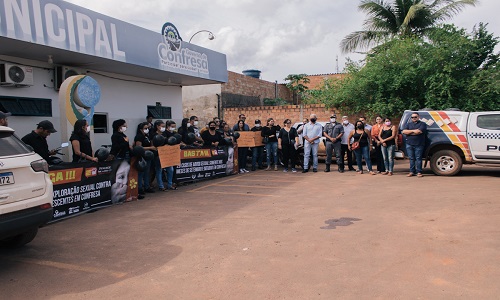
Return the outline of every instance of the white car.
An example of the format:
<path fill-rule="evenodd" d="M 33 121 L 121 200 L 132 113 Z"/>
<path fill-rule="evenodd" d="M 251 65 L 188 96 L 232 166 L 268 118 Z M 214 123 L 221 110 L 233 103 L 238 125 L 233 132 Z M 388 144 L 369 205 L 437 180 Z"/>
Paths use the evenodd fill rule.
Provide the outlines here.
<path fill-rule="evenodd" d="M 12 128 L 0 126 L 0 246 L 16 247 L 24 245 L 32 241 L 38 232 L 38 228 L 52 219 L 52 212 L 53 186 L 48 174 L 48 163 L 21 141 L 14 133 Z"/>

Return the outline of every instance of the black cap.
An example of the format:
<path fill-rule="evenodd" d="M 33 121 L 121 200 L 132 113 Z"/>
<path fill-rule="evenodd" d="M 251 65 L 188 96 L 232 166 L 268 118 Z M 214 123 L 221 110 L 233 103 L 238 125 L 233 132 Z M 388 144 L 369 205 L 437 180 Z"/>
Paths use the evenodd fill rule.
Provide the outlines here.
<path fill-rule="evenodd" d="M 41 121 L 38 125 L 37 123 L 38 127 L 45 129 L 43 130 L 48 130 L 49 132 L 54 133 L 58 131 L 56 130 L 55 130 L 53 125 L 50 121 L 46 120 L 43 120 L 45 121 Z"/>
<path fill-rule="evenodd" d="M 255 124 L 259 124 L 262 122 L 258 119 L 256 119 L 255 122 Z"/>
<path fill-rule="evenodd" d="M 336 118 L 336 116 L 337 115 L 333 114 L 332 113 L 331 118 Z"/>
<path fill-rule="evenodd" d="M 1 112 L 0 110 L 0 119 L 4 119 L 12 115 L 10 114 L 12 113 L 6 112 Z"/>

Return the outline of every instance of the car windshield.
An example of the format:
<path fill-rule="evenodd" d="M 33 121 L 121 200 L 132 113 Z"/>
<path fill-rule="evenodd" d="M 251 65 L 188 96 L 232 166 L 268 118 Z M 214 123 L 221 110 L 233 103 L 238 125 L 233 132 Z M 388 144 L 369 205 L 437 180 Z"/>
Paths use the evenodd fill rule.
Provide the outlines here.
<path fill-rule="evenodd" d="M 27 148 L 25 144 L 16 136 L 12 132 L 8 131 L 0 131 L 0 157 L 5 156 L 17 155 L 22 154 L 26 154 L 32 152 L 31 150 Z"/>

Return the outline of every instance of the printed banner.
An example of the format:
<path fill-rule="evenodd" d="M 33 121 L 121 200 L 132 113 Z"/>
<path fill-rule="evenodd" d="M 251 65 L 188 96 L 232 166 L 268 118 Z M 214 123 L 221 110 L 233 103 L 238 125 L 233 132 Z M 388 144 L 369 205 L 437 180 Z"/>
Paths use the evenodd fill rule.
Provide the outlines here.
<path fill-rule="evenodd" d="M 53 221 L 59 220 L 79 214 L 90 210 L 137 199 L 138 190 L 137 173 L 135 166 L 135 158 L 131 162 L 118 160 L 107 162 L 102 162 L 66 163 L 58 165 L 52 165 L 49 169 L 49 176 L 53 183 Z"/>
<path fill-rule="evenodd" d="M 234 148 L 230 147 L 221 147 L 217 148 L 208 148 L 186 149 L 181 149 L 181 161 L 180 165 L 176 170 L 176 177 L 178 182 L 185 182 L 205 179 L 212 178 L 216 176 L 228 175 L 233 173 L 234 164 L 233 160 L 234 152 Z"/>

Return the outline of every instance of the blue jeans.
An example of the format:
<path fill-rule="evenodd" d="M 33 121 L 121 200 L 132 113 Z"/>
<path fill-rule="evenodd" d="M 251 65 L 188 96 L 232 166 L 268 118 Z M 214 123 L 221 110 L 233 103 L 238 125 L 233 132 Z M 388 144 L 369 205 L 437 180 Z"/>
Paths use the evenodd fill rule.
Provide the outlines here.
<path fill-rule="evenodd" d="M 161 167 L 159 156 L 154 158 L 155 164 L 155 175 L 157 183 L 159 189 L 164 189 L 163 179 L 162 174 L 163 169 Z"/>
<path fill-rule="evenodd" d="M 146 170 L 142 172 L 138 172 L 138 187 L 139 191 L 143 191 L 150 188 L 150 170 L 152 163 L 152 161 L 147 161 L 147 165 Z"/>
<path fill-rule="evenodd" d="M 271 154 L 274 160 L 274 164 L 277 165 L 278 163 L 278 157 L 277 153 L 278 147 L 278 142 L 269 142 L 264 146 L 266 147 L 267 161 L 267 166 L 270 167 L 271 165 Z"/>
<path fill-rule="evenodd" d="M 384 163 L 385 169 L 385 171 L 390 172 L 392 173 L 394 168 L 394 161 L 395 149 L 395 145 L 390 145 L 386 147 L 382 146 L 381 149 Z"/>
<path fill-rule="evenodd" d="M 372 166 L 370 156 L 369 154 L 370 146 L 366 145 L 368 146 L 360 146 L 358 149 L 354 150 L 356 158 L 358 169 L 362 171 L 363 170 L 362 163 L 362 158 L 364 158 L 368 171 L 372 172 Z"/>
<path fill-rule="evenodd" d="M 166 171 L 167 177 L 167 186 L 168 188 L 172 188 L 173 183 L 174 167 L 170 166 L 172 167 L 167 167 L 163 169 Z"/>
<path fill-rule="evenodd" d="M 314 143 L 312 144 L 306 141 L 304 143 L 304 170 L 308 169 L 309 165 L 310 155 L 311 157 L 311 152 L 312 150 L 313 164 L 313 169 L 317 169 L 318 165 L 318 151 L 319 143 Z"/>
<path fill-rule="evenodd" d="M 410 173 L 416 174 L 417 173 L 422 173 L 422 157 L 424 149 L 424 145 L 412 145 L 406 144 L 407 153 L 410 160 Z"/>
<path fill-rule="evenodd" d="M 263 159 L 263 152 L 264 148 L 263 146 L 259 146 L 257 147 L 253 147 L 252 150 L 252 167 L 257 167 L 257 165 L 260 167 L 262 167 Z"/>

